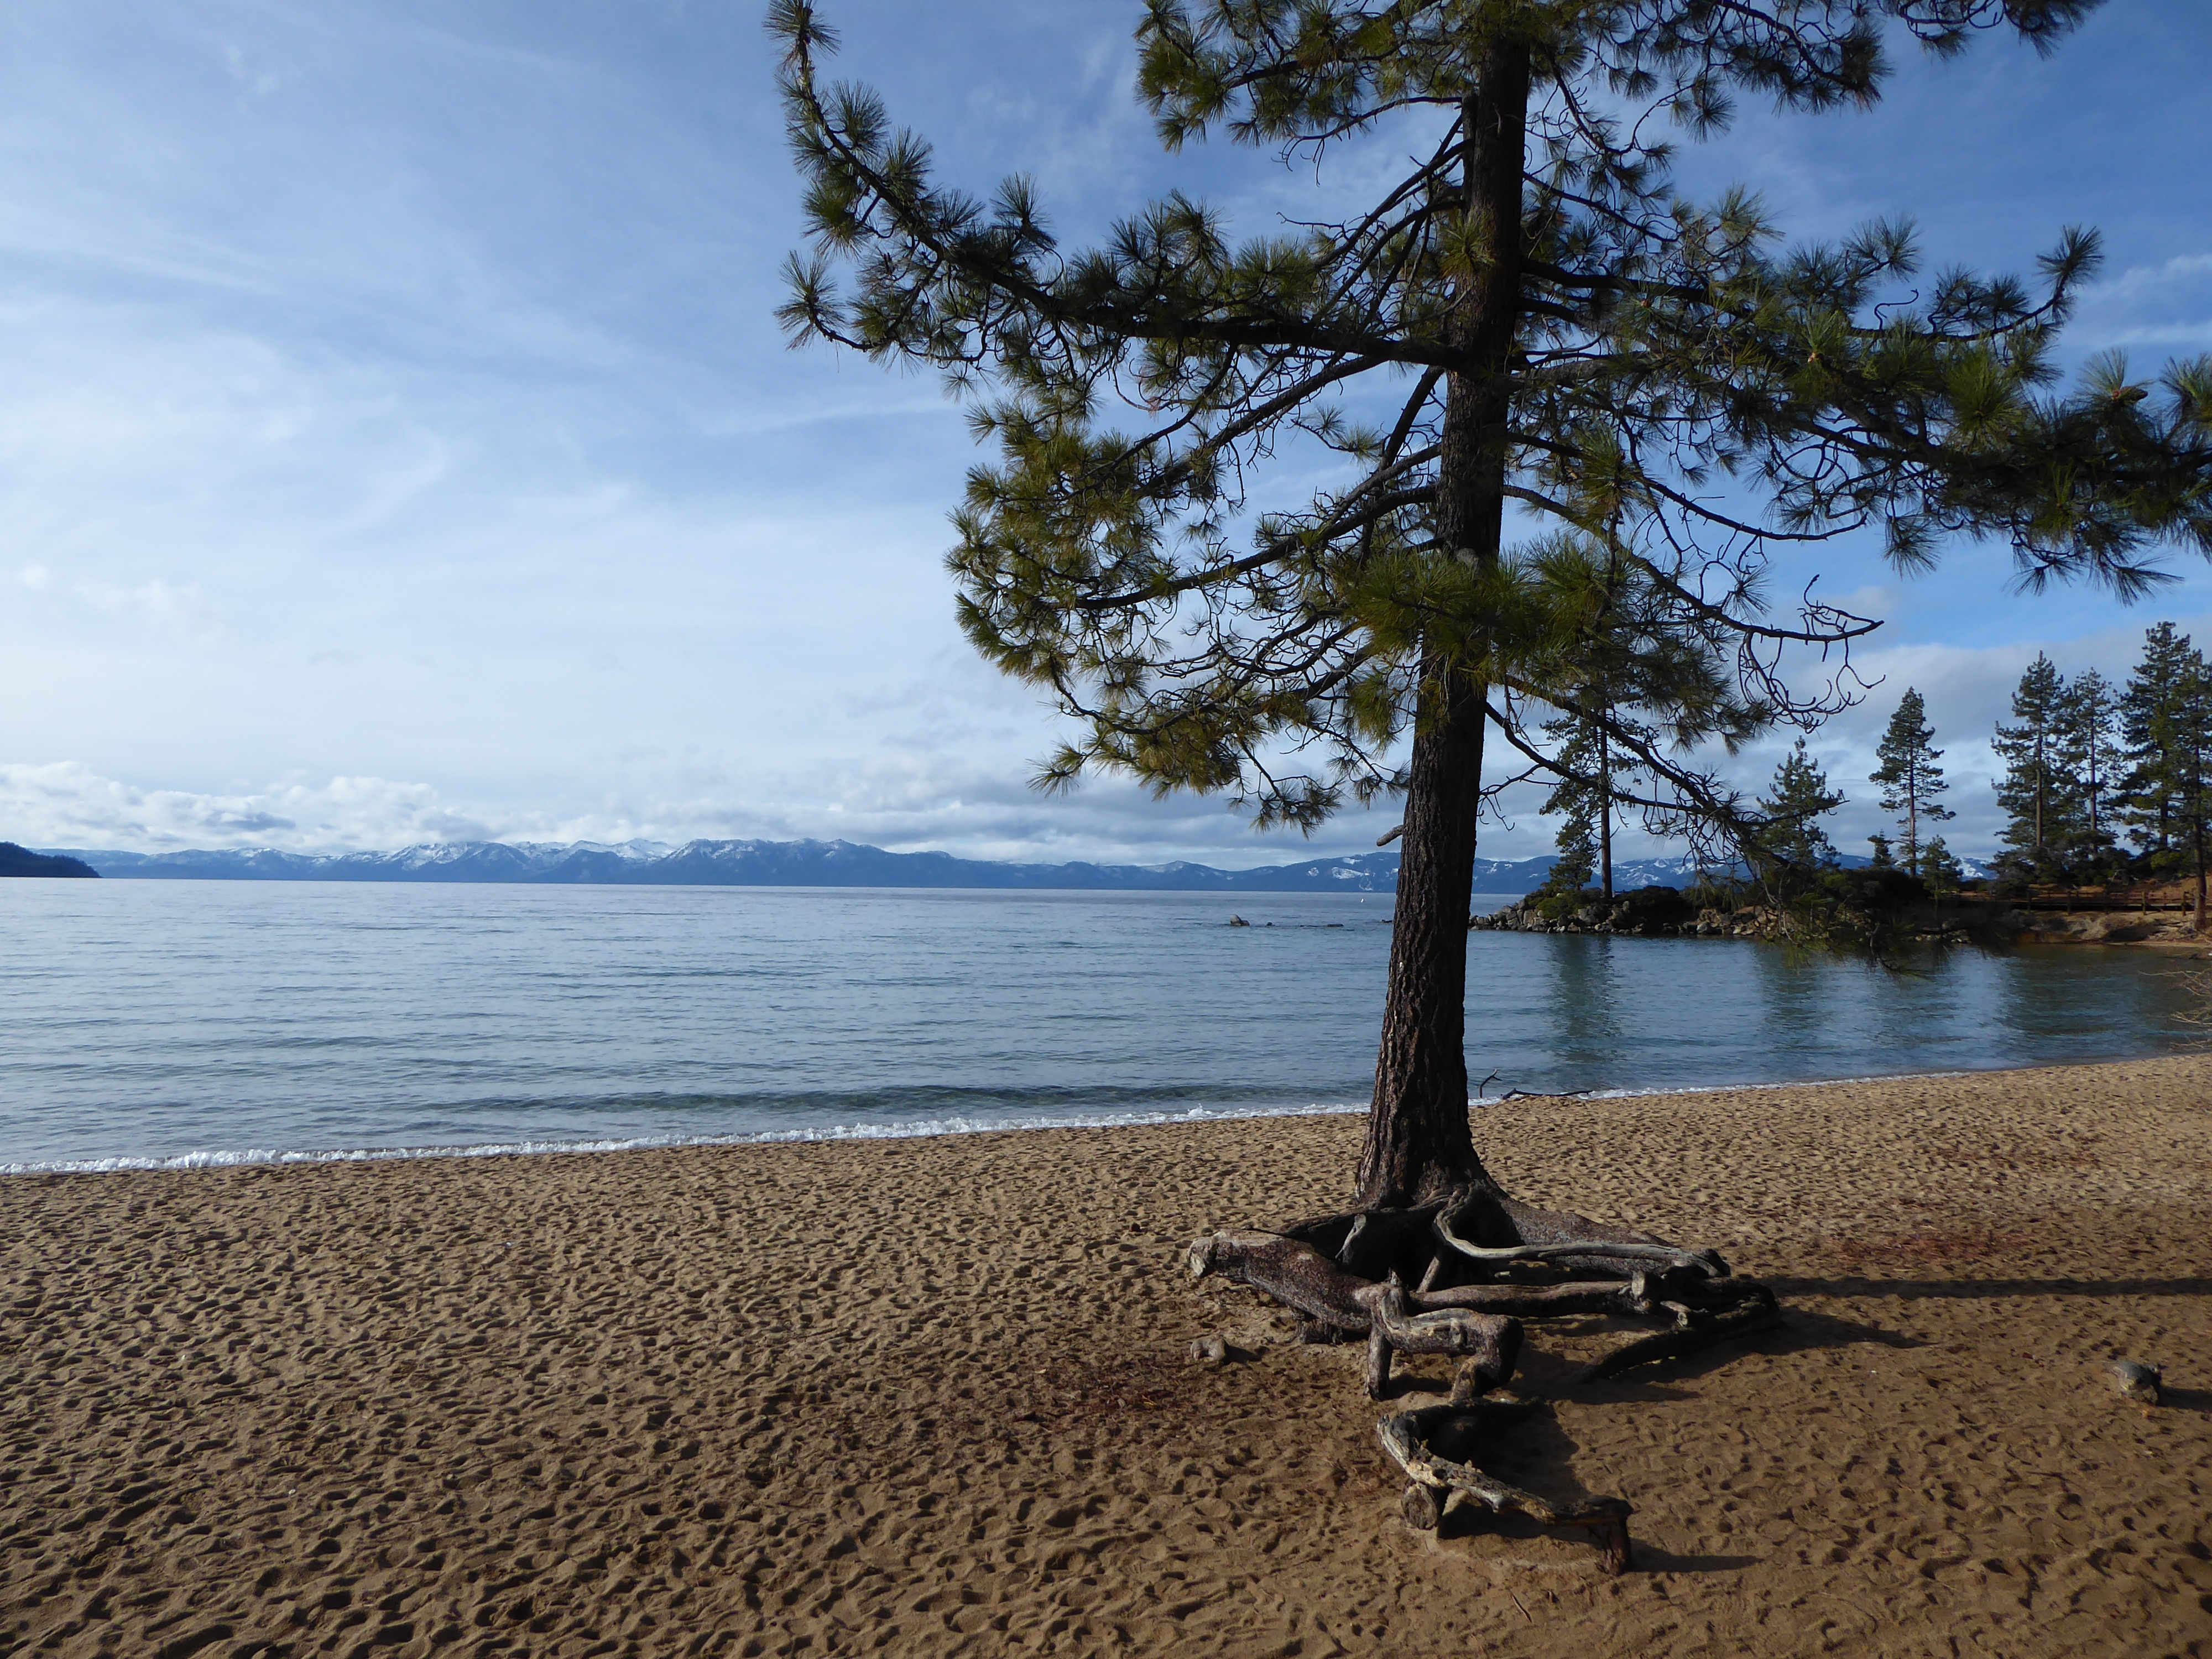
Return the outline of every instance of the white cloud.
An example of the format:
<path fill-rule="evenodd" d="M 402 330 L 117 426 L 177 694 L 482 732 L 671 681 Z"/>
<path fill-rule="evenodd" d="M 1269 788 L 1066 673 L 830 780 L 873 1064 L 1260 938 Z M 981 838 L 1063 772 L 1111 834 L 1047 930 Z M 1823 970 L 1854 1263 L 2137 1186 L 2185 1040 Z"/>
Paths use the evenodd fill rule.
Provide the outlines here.
<path fill-rule="evenodd" d="M 212 637 L 219 625 L 214 611 L 197 586 L 179 586 L 158 578 L 133 585 L 97 580 L 79 584 L 74 591 L 97 611 L 149 622 L 193 640 Z"/>
<path fill-rule="evenodd" d="M 0 816 L 7 837 L 25 844 L 143 851 L 277 846 L 291 848 L 386 848 L 425 841 L 481 838 L 485 826 L 443 807 L 429 787 L 372 778 L 335 778 L 319 786 L 292 783 L 256 791 L 222 793 L 136 787 L 98 774 L 78 763 L 0 765 Z"/>

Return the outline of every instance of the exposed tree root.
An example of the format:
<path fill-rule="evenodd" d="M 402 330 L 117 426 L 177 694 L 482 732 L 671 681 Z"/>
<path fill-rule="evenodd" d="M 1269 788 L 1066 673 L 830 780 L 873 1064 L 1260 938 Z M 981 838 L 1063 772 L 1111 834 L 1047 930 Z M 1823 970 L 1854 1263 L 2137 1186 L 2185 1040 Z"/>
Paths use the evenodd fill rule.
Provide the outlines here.
<path fill-rule="evenodd" d="M 1188 1266 L 1194 1279 L 1217 1274 L 1261 1291 L 1324 1325 L 1370 1336 L 1369 1393 L 1378 1399 L 1388 1389 L 1393 1352 L 1445 1353 L 1469 1356 L 1494 1387 L 1510 1377 L 1517 1359 L 1522 1329 L 1516 1319 L 1494 1313 L 1449 1306 L 1417 1313 L 1409 1311 L 1407 1295 L 1396 1275 L 1379 1283 L 1349 1272 L 1303 1241 L 1282 1234 L 1223 1232 L 1193 1243 Z"/>
<path fill-rule="evenodd" d="M 1776 1322 L 1778 1304 L 1765 1285 L 1736 1278 L 1717 1253 L 1685 1249 L 1647 1234 L 1605 1228 L 1581 1215 L 1535 1209 L 1484 1186 L 1425 1206 L 1324 1216 L 1276 1232 L 1216 1232 L 1191 1244 L 1188 1265 L 1194 1279 L 1217 1275 L 1261 1291 L 1307 1317 L 1309 1334 L 1326 1340 L 1366 1336 L 1370 1397 L 1387 1396 L 1395 1354 L 1449 1354 L 1463 1357 L 1449 1404 L 1397 1413 L 1378 1425 L 1384 1446 L 1409 1477 L 1404 1513 L 1414 1527 L 1433 1528 L 1454 1504 L 1468 1502 L 1594 1533 L 1610 1573 L 1624 1571 L 1628 1561 L 1627 1503 L 1608 1497 L 1557 1504 L 1488 1475 L 1477 1461 L 1486 1437 L 1544 1403 L 1497 1393 L 1514 1375 L 1526 1319 L 1594 1315 L 1663 1320 L 1667 1327 L 1624 1343 L 1571 1377 L 1570 1389 L 1745 1335 Z"/>
<path fill-rule="evenodd" d="M 1384 1449 L 1410 1479 L 1401 1507 L 1409 1523 L 1422 1530 L 1434 1530 L 1456 1502 L 1474 1501 L 1495 1512 L 1520 1512 L 1544 1526 L 1576 1528 L 1590 1531 L 1601 1551 L 1605 1571 L 1617 1577 L 1628 1566 L 1631 1547 L 1627 1522 L 1633 1510 L 1625 1500 L 1604 1496 L 1559 1504 L 1501 1480 L 1484 1471 L 1474 1460 L 1494 1426 L 1517 1420 L 1534 1408 L 1533 1402 L 1476 1401 L 1420 1408 L 1385 1418 L 1377 1426 Z"/>

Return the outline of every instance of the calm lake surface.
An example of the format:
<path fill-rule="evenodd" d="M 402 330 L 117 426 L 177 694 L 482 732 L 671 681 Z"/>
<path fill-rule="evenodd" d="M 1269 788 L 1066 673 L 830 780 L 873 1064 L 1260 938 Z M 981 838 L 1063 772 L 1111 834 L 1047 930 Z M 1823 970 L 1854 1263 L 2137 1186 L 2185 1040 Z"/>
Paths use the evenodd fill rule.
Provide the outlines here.
<path fill-rule="evenodd" d="M 423 1149 L 547 1148 L 706 1139 L 904 1133 L 991 1127 L 1358 1109 L 1368 1094 L 1389 945 L 1389 897 L 17 880 L 0 884 L 0 1170 Z M 1492 1097 L 1508 1089 L 1635 1091 L 1997 1067 L 2170 1052 L 2186 1039 L 2172 959 L 2097 948 L 1954 955 L 1920 975 L 1733 941 L 1607 940 L 1480 933 L 1470 938 L 1469 1060 Z"/>

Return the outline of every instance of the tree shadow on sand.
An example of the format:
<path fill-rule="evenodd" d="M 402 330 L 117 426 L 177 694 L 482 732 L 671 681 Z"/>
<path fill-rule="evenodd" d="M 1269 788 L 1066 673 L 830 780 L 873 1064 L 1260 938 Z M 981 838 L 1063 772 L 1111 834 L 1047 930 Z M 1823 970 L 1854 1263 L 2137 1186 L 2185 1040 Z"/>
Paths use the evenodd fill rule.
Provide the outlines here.
<path fill-rule="evenodd" d="M 2000 1279 L 1910 1279 L 1848 1277 L 1837 1279 L 1777 1278 L 1765 1280 L 1778 1296 L 1822 1296 L 1854 1300 L 1878 1297 L 1908 1299 L 1982 1299 L 2043 1297 L 2212 1297 L 2212 1277 L 2100 1279 L 2003 1278 Z"/>

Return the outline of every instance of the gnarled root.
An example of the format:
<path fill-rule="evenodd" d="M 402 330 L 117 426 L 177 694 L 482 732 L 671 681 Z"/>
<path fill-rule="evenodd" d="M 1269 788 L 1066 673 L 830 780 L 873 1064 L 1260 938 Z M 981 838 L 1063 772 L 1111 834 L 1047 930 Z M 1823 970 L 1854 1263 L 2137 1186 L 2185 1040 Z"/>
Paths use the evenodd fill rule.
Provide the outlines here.
<path fill-rule="evenodd" d="M 1616 1577 L 1627 1568 L 1631 1549 L 1627 1522 L 1633 1510 L 1625 1500 L 1604 1496 L 1559 1504 L 1491 1476 L 1474 1462 L 1492 1425 L 1526 1415 L 1528 1405 L 1480 1401 L 1438 1406 L 1395 1414 L 1378 1424 L 1378 1434 L 1387 1452 L 1409 1478 L 1402 1508 L 1409 1523 L 1425 1530 L 1437 1526 L 1455 1499 L 1479 1503 L 1494 1512 L 1521 1512 L 1544 1526 L 1576 1528 L 1590 1532 L 1601 1552 L 1605 1571 Z"/>
<path fill-rule="evenodd" d="M 1389 1387 L 1391 1357 L 1395 1352 L 1447 1353 L 1468 1357 L 1490 1388 L 1511 1377 L 1522 1335 L 1518 1320 L 1494 1312 L 1449 1305 L 1413 1312 L 1401 1282 L 1395 1276 L 1379 1283 L 1352 1273 L 1300 1240 L 1282 1234 L 1219 1232 L 1193 1243 L 1187 1261 L 1194 1279 L 1218 1275 L 1259 1290 L 1322 1324 L 1370 1336 L 1368 1386 L 1371 1397 L 1382 1397 Z"/>
<path fill-rule="evenodd" d="M 1371 1397 L 1384 1397 L 1396 1353 L 1450 1353 L 1464 1357 L 1448 1404 L 1395 1414 L 1378 1425 L 1384 1445 L 1409 1478 L 1403 1504 L 1409 1523 L 1432 1529 L 1454 1502 L 1528 1515 L 1541 1525 L 1583 1528 L 1595 1535 L 1608 1572 L 1618 1575 L 1628 1564 L 1627 1503 L 1607 1497 L 1557 1505 L 1485 1474 L 1474 1453 L 1488 1429 L 1534 1408 L 1536 1403 L 1493 1395 L 1514 1374 L 1526 1318 L 1595 1314 L 1663 1318 L 1669 1327 L 1626 1342 L 1578 1373 L 1568 1386 L 1600 1381 L 1639 1365 L 1688 1354 L 1770 1326 L 1780 1315 L 1766 1286 L 1735 1278 L 1719 1255 L 1521 1203 L 1485 1186 L 1422 1206 L 1328 1216 L 1273 1232 L 1216 1232 L 1191 1244 L 1187 1262 L 1194 1279 L 1218 1275 L 1259 1291 L 1306 1317 L 1308 1331 L 1364 1334 L 1368 1340 L 1367 1388 Z"/>

